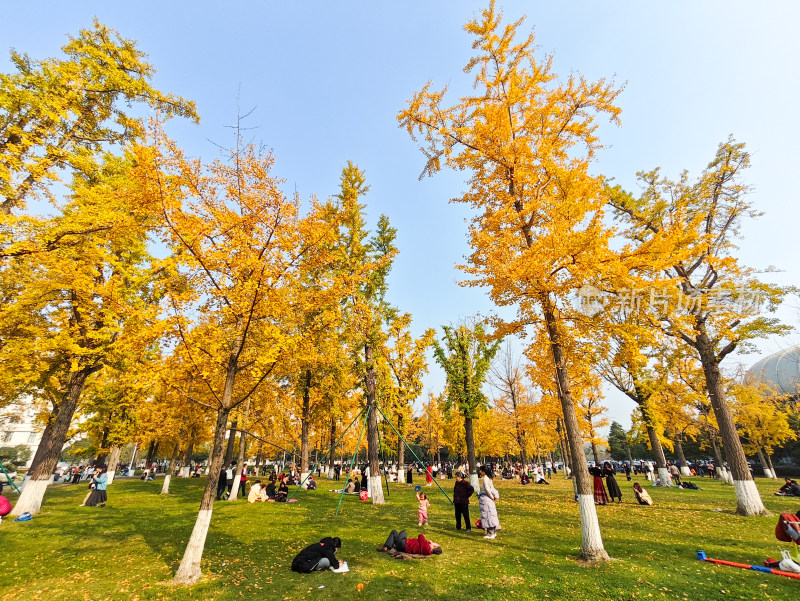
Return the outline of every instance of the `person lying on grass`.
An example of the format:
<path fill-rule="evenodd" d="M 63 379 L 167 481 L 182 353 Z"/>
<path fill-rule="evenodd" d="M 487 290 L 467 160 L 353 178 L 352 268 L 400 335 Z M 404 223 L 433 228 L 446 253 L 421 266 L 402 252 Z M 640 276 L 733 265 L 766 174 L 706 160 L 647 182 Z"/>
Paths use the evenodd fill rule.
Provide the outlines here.
<path fill-rule="evenodd" d="M 407 538 L 407 534 L 405 530 L 398 533 L 396 530 L 392 530 L 386 541 L 378 550 L 383 552 L 396 551 L 403 553 L 414 555 L 427 556 L 432 554 L 437 555 L 442 554 L 442 549 L 440 545 L 432 541 L 428 541 L 423 534 L 419 534 L 417 538 Z"/>
<path fill-rule="evenodd" d="M 301 551 L 293 560 L 291 566 L 291 570 L 301 573 L 311 573 L 312 571 L 323 570 L 330 568 L 338 569 L 340 566 L 339 560 L 335 557 L 335 553 L 341 548 L 341 539 L 337 537 L 333 538 L 329 537 L 325 537 L 320 542 L 310 545 Z"/>

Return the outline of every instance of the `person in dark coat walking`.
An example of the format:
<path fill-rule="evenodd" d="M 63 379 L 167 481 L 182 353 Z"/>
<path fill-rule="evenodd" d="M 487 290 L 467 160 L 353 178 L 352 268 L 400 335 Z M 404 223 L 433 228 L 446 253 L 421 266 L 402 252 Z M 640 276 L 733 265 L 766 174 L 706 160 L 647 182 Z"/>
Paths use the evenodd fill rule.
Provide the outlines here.
<path fill-rule="evenodd" d="M 301 573 L 310 573 L 316 570 L 326 570 L 329 568 L 339 569 L 340 565 L 338 560 L 335 556 L 336 551 L 341 548 L 341 539 L 337 537 L 333 538 L 329 537 L 325 537 L 320 542 L 310 545 L 301 551 L 293 560 L 291 566 L 291 570 Z"/>
<path fill-rule="evenodd" d="M 413 468 L 412 464 L 409 464 L 408 467 L 407 471 L 406 480 L 407 485 L 412 485 L 413 483 Z"/>
<path fill-rule="evenodd" d="M 461 472 L 457 472 L 455 476 L 456 480 L 453 493 L 453 500 L 455 509 L 456 529 L 461 531 L 461 518 L 464 517 L 465 523 L 465 528 L 467 532 L 471 532 L 471 525 L 469 513 L 469 498 L 474 492 L 474 488 L 469 482 L 465 480 L 465 475 Z"/>

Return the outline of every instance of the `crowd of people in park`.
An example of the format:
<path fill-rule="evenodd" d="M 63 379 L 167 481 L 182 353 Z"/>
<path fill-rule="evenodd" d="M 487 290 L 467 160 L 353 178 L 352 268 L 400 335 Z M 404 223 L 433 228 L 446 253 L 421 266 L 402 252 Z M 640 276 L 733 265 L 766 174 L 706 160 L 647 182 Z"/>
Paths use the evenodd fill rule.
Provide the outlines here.
<path fill-rule="evenodd" d="M 381 463 L 381 475 L 387 482 L 403 482 L 412 487 L 417 477 L 421 487 L 443 486 L 439 481 L 454 479 L 453 500 L 457 529 L 471 530 L 469 499 L 475 493 L 481 515 L 480 525 L 488 538 L 494 538 L 500 528 L 496 510 L 499 494 L 493 483 L 495 478 L 518 481 L 522 484 L 548 485 L 555 475 L 561 473 L 566 479 L 571 477 L 570 466 L 550 460 L 530 463 L 504 461 L 484 463 L 480 469 L 478 491 L 470 484 L 468 464 L 448 461 L 423 464 L 419 461 L 401 465 L 394 463 Z M 323 469 L 321 465 L 315 465 L 316 472 L 301 474 L 294 464 L 277 463 L 237 467 L 236 461 L 222 467 L 217 484 L 217 500 L 241 498 L 251 503 L 292 501 L 289 487 L 300 486 L 304 489 L 315 490 Z M 623 493 L 617 478 L 623 474 L 629 483 L 637 475 L 641 475 L 654 486 L 672 485 L 685 489 L 702 490 L 696 483 L 683 479 L 677 462 L 668 460 L 666 474 L 670 482 L 663 483 L 664 471 L 657 471 L 653 461 L 608 461 L 595 465 L 592 461 L 589 469 L 593 485 L 593 497 L 597 505 L 623 502 Z M 90 490 L 82 506 L 105 506 L 108 481 L 107 468 L 80 465 L 57 469 L 53 476 L 54 481 L 73 484 L 89 483 Z M 333 481 L 346 481 L 343 487 L 331 492 L 369 496 L 369 466 L 337 462 L 325 471 Z M 712 461 L 698 461 L 683 465 L 695 477 L 716 476 L 716 469 Z M 428 524 L 428 514 L 431 506 L 426 493 L 417 492 L 418 526 L 423 527 Z M 166 472 L 168 465 L 163 462 L 139 465 L 141 480 L 153 480 L 158 472 Z M 787 478 L 785 483 L 775 495 L 800 497 L 800 484 Z M 651 505 L 654 501 L 638 482 L 633 484 L 633 497 L 640 505 Z M 198 477 L 209 470 L 200 463 L 194 463 L 178 474 Z M 129 465 L 117 467 L 116 476 L 129 474 Z M 238 474 L 239 479 L 235 498 L 231 495 Z"/>

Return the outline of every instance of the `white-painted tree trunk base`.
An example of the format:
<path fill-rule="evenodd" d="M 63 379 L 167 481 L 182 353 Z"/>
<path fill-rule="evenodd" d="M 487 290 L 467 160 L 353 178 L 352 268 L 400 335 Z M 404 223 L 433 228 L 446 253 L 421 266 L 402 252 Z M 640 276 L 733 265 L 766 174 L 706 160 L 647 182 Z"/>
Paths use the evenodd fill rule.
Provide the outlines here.
<path fill-rule="evenodd" d="M 30 480 L 31 479 L 30 475 L 26 474 L 23 478 L 22 482 L 19 486 L 20 491 L 24 490 L 25 487 Z"/>
<path fill-rule="evenodd" d="M 305 490 L 307 489 L 308 478 L 311 472 L 302 472 L 300 475 L 300 483 L 302 483 L 302 489 Z"/>
<path fill-rule="evenodd" d="M 372 476 L 368 477 L 368 490 L 371 492 L 372 504 L 384 504 L 385 502 L 384 494 L 380 475 L 376 476 Z"/>
<path fill-rule="evenodd" d="M 579 494 L 578 498 L 581 520 L 582 541 L 580 557 L 587 561 L 595 561 L 608 560 L 609 557 L 604 548 L 593 494 Z"/>
<path fill-rule="evenodd" d="M 775 479 L 775 477 L 771 469 L 767 468 L 763 468 L 764 474 L 766 478 Z"/>
<path fill-rule="evenodd" d="M 661 482 L 660 486 L 665 487 L 672 486 L 671 475 L 670 477 L 669 470 L 665 467 L 658 467 L 658 474 Z"/>
<path fill-rule="evenodd" d="M 727 468 L 721 467 L 716 469 L 720 479 L 724 482 L 729 484 L 733 484 L 733 479 L 731 474 Z"/>
<path fill-rule="evenodd" d="M 682 476 L 691 477 L 692 475 L 691 469 L 687 466 L 682 466 L 681 465 L 680 470 Z"/>
<path fill-rule="evenodd" d="M 47 481 L 48 485 L 54 483 L 55 481 L 55 474 L 51 474 L 48 480 Z"/>
<path fill-rule="evenodd" d="M 766 515 L 770 515 L 763 504 L 754 481 L 752 480 L 747 480 L 743 481 L 733 481 L 737 502 L 737 514 L 745 516 Z"/>
<path fill-rule="evenodd" d="M 335 477 L 335 473 L 334 469 L 330 468 L 329 468 L 326 473 L 326 475 L 328 479 L 332 479 Z"/>
<path fill-rule="evenodd" d="M 109 470 L 108 472 L 107 470 L 107 486 L 112 484 L 114 480 L 115 475 L 115 471 L 113 471 Z"/>
<path fill-rule="evenodd" d="M 470 474 L 469 479 L 470 479 L 470 483 L 475 490 L 476 492 L 480 490 L 480 481 L 479 477 L 477 473 L 473 473 L 475 474 Z"/>
<path fill-rule="evenodd" d="M 170 473 L 167 473 L 164 479 L 162 486 L 161 494 L 169 494 L 169 489 L 170 485 L 171 475 Z"/>
<path fill-rule="evenodd" d="M 190 477 L 190 467 L 188 466 L 183 466 L 180 471 L 180 477 L 186 478 Z"/>
<path fill-rule="evenodd" d="M 233 481 L 233 485 L 230 492 L 229 496 L 227 500 L 230 501 L 235 501 L 238 497 L 239 487 L 241 479 L 241 473 L 237 473 Z"/>
<path fill-rule="evenodd" d="M 200 566 L 204 549 L 205 542 L 209 528 L 213 509 L 199 510 L 198 516 L 179 568 L 174 577 L 172 583 L 182 585 L 191 585 L 197 582 L 202 575 Z"/>
<path fill-rule="evenodd" d="M 33 515 L 40 511 L 44 496 L 50 480 L 29 480 L 22 492 L 16 504 L 10 514 L 12 516 L 18 516 L 25 512 L 29 512 Z"/>

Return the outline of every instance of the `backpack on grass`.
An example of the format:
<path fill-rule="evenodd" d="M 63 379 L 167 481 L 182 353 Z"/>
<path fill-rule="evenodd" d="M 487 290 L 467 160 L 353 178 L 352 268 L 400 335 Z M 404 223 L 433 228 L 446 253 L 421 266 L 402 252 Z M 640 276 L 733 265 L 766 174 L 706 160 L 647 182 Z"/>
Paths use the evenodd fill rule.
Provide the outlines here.
<path fill-rule="evenodd" d="M 800 516 L 785 513 L 780 515 L 778 522 L 775 529 L 775 535 L 778 540 L 785 542 L 793 542 L 796 544 L 800 545 Z"/>

